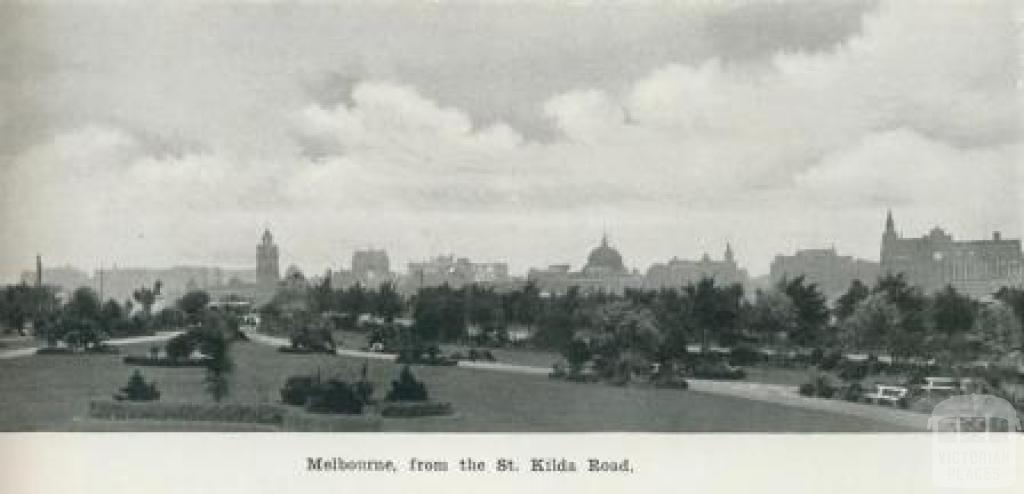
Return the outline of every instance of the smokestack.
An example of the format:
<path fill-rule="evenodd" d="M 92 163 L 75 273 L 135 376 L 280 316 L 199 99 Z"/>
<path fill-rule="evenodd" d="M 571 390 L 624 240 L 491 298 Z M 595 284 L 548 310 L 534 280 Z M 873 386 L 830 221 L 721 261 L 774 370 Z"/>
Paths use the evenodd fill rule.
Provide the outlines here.
<path fill-rule="evenodd" d="M 36 268 L 35 287 L 42 287 L 42 268 L 41 255 L 37 254 L 36 259 Z"/>

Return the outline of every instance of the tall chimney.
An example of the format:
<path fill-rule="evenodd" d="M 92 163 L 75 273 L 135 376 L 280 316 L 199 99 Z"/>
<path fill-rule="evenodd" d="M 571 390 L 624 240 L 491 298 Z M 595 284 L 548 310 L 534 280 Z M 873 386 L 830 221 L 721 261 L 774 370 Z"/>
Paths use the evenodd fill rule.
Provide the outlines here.
<path fill-rule="evenodd" d="M 42 287 L 42 268 L 41 255 L 37 254 L 36 259 L 36 268 L 35 287 Z"/>

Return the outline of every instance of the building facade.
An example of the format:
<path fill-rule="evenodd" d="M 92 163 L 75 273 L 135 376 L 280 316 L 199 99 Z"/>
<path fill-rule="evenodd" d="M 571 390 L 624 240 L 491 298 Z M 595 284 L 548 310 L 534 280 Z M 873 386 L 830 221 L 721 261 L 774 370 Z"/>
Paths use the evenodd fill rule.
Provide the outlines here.
<path fill-rule="evenodd" d="M 511 282 L 507 263 L 498 262 L 484 263 L 474 262 L 464 257 L 457 258 L 452 255 L 441 255 L 425 261 L 408 263 L 407 274 L 402 281 L 401 287 L 404 292 L 414 292 L 420 288 L 426 287 L 439 286 L 446 284 L 454 288 L 458 288 L 466 285 L 475 284 L 502 287 Z"/>
<path fill-rule="evenodd" d="M 647 271 L 645 286 L 652 289 L 669 288 L 678 288 L 691 283 L 695 283 L 704 278 L 712 278 L 717 285 L 739 284 L 745 288 L 750 284 L 750 279 L 746 270 L 739 267 L 736 261 L 731 245 L 727 244 L 722 260 L 713 260 L 706 252 L 699 261 L 680 259 L 676 257 L 664 263 L 655 263 Z"/>
<path fill-rule="evenodd" d="M 810 249 L 798 250 L 792 256 L 777 255 L 771 263 L 769 278 L 773 285 L 784 279 L 791 279 L 801 276 L 807 281 L 816 284 L 822 293 L 830 300 L 837 298 L 846 292 L 853 281 L 858 280 L 869 286 L 876 280 L 879 274 L 879 263 L 837 254 L 834 247 L 825 249 Z"/>
<path fill-rule="evenodd" d="M 279 260 L 279 251 L 278 247 L 274 242 L 271 232 L 267 229 L 262 236 L 261 241 L 257 246 L 257 275 L 259 284 L 266 286 L 275 286 L 280 279 Z"/>
<path fill-rule="evenodd" d="M 603 235 L 600 244 L 589 252 L 586 264 L 577 272 L 570 271 L 570 265 L 552 265 L 545 269 L 530 269 L 527 279 L 533 283 L 543 292 L 554 294 L 563 294 L 571 287 L 576 287 L 585 293 L 601 292 L 614 293 L 621 293 L 630 288 L 642 288 L 644 277 L 635 271 L 631 271 L 625 266 L 621 254 L 614 248 L 609 245 L 607 235 Z"/>
<path fill-rule="evenodd" d="M 994 232 L 991 239 L 958 241 L 937 226 L 926 235 L 918 238 L 905 237 L 897 232 L 891 211 L 887 216 L 881 244 L 880 265 L 882 273 L 903 274 L 910 283 L 920 286 L 927 292 L 939 290 L 949 285 L 961 292 L 984 300 L 1003 287 L 1019 287 L 1024 285 L 1024 256 L 1022 252 L 1020 239 L 1004 239 L 999 232 Z"/>

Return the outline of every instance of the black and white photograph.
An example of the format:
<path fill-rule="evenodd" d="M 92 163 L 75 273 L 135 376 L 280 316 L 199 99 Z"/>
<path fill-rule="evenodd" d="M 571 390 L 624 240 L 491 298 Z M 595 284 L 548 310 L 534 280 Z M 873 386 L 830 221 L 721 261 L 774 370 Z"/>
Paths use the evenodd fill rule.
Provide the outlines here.
<path fill-rule="evenodd" d="M 489 1 L 54 1 L 0 2 L 0 431 L 11 433 L 283 433 L 443 433 L 452 440 L 478 433 L 672 434 L 817 435 L 979 432 L 1019 440 L 1024 406 L 1024 147 L 1022 12 L 1016 2 L 951 0 Z M 629 471 L 629 459 L 569 461 L 524 459 L 522 468 Z M 475 469 L 474 461 L 400 459 L 399 470 Z M 302 467 L 339 470 L 341 459 L 324 456 Z M 390 469 L 371 460 L 352 468 Z"/>

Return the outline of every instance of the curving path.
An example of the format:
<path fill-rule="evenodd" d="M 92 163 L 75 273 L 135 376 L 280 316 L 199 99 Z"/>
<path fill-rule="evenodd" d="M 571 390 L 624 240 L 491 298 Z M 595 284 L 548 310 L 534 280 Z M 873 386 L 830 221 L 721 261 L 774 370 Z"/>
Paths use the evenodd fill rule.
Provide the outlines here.
<path fill-rule="evenodd" d="M 183 333 L 183 331 L 162 331 L 152 335 L 110 339 L 103 343 L 116 346 L 135 344 L 159 342 L 165 341 L 179 334 Z M 29 347 L 0 351 L 0 360 L 24 357 L 34 355 L 40 347 Z"/>

